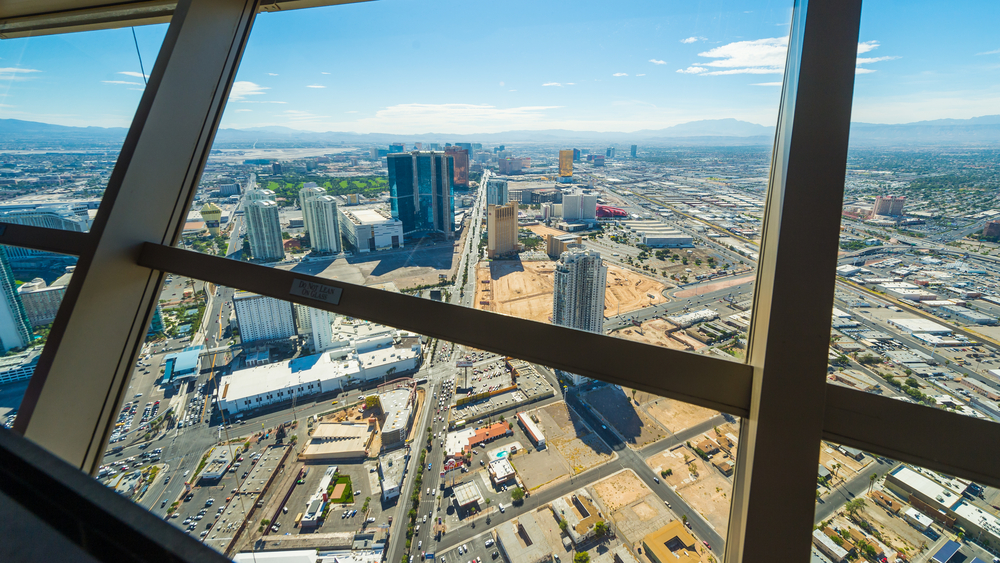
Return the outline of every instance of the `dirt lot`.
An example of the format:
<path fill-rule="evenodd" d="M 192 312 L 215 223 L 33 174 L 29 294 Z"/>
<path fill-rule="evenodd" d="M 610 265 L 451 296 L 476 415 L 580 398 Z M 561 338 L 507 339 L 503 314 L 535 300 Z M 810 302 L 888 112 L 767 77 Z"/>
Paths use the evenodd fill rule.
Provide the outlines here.
<path fill-rule="evenodd" d="M 628 469 L 617 473 L 598 482 L 592 486 L 595 494 L 600 497 L 600 501 L 608 511 L 613 512 L 631 504 L 653 493 L 632 470 Z"/>
<path fill-rule="evenodd" d="M 538 225 L 531 225 L 527 227 L 530 231 L 540 236 L 544 239 L 546 235 L 550 234 L 556 236 L 570 233 L 557 229 L 551 228 L 540 224 Z"/>
<path fill-rule="evenodd" d="M 726 279 L 692 288 L 679 291 L 674 294 L 676 298 L 680 299 L 720 290 L 750 282 L 756 280 L 754 275 Z M 748 299 L 752 296 L 752 291 L 744 292 Z"/>
<path fill-rule="evenodd" d="M 911 526 L 900 516 L 894 515 L 879 506 L 869 497 L 859 497 L 865 499 L 865 507 L 859 512 L 859 516 L 876 525 L 882 537 L 885 547 L 911 555 L 919 551 L 922 544 L 931 545 L 931 540 L 915 528 Z M 832 525 L 839 526 L 843 528 L 860 528 L 847 519 L 846 514 L 834 518 Z M 887 490 L 882 491 L 892 496 L 898 501 L 902 501 Z M 904 501 L 904 508 L 900 511 L 901 515 L 908 508 Z"/>
<path fill-rule="evenodd" d="M 667 431 L 636 406 L 632 401 L 630 397 L 620 392 L 614 387 L 603 387 L 582 397 L 609 422 L 631 448 L 638 449 L 667 436 Z"/>
<path fill-rule="evenodd" d="M 632 271 L 609 265 L 607 277 L 607 288 L 605 298 L 605 316 L 609 317 L 657 304 L 666 302 L 667 298 L 662 295 L 666 287 L 661 283 Z"/>
<path fill-rule="evenodd" d="M 568 408 L 565 402 L 560 401 L 533 412 L 538 416 L 542 431 L 546 438 L 548 444 L 558 450 L 575 475 L 595 466 L 615 459 L 616 455 L 604 442 L 583 423 L 577 415 Z"/>
<path fill-rule="evenodd" d="M 636 397 L 646 412 L 671 432 L 676 433 L 711 419 L 719 414 L 717 411 L 671 399 L 661 397 L 643 392 L 637 392 Z"/>
<path fill-rule="evenodd" d="M 526 262 L 512 260 L 491 262 L 485 267 L 481 265 L 477 271 L 476 308 L 513 316 L 548 323 L 552 313 L 552 304 L 554 261 Z"/>
<path fill-rule="evenodd" d="M 709 466 L 692 451 L 681 444 L 665 452 L 653 456 L 647 459 L 647 464 L 658 473 L 664 470 L 672 470 L 672 474 L 661 478 L 681 496 L 689 506 L 700 513 L 715 529 L 718 533 L 724 536 L 727 530 L 732 484 L 713 467 Z"/>
<path fill-rule="evenodd" d="M 652 319 L 645 322 L 639 327 L 630 327 L 615 331 L 611 334 L 618 337 L 672 349 L 693 351 L 705 348 L 705 344 L 685 334 L 681 331 L 676 331 L 668 336 L 667 331 L 674 328 L 672 324 L 664 320 L 658 319 Z"/>
<path fill-rule="evenodd" d="M 510 260 L 484 263 L 477 269 L 477 277 L 475 303 L 477 308 L 541 322 L 549 322 L 552 312 L 552 301 L 555 261 L 525 262 Z M 664 285 L 650 278 L 613 266 L 609 266 L 605 299 L 605 315 L 624 313 L 667 301 L 663 295 Z"/>
<path fill-rule="evenodd" d="M 566 462 L 555 448 L 547 448 L 543 450 L 535 450 L 531 448 L 525 451 L 521 451 L 510 458 L 512 464 L 515 468 L 519 476 L 529 491 L 534 491 L 545 485 L 569 475 L 569 468 Z"/>
<path fill-rule="evenodd" d="M 875 461 L 872 457 L 867 455 L 860 461 L 845 455 L 837 449 L 835 445 L 824 441 L 821 445 L 819 463 L 835 474 L 830 483 L 831 488 L 843 482 L 853 478 L 866 467 Z M 839 463 L 840 467 L 835 470 L 834 465 Z"/>

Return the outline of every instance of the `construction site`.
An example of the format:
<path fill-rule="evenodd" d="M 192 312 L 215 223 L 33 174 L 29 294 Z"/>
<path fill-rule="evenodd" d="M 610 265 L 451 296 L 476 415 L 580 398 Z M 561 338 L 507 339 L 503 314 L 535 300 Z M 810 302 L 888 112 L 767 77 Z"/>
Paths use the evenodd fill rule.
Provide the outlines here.
<path fill-rule="evenodd" d="M 502 261 L 481 262 L 477 268 L 475 306 L 479 309 L 541 322 L 549 322 L 552 314 L 555 261 L 528 261 L 510 260 Z M 609 265 L 605 298 L 605 317 L 623 314 L 667 301 L 663 294 L 665 286 L 661 283 L 632 271 Z"/>
<path fill-rule="evenodd" d="M 678 350 L 695 351 L 705 348 L 706 344 L 688 334 L 682 329 L 663 319 L 654 318 L 644 322 L 639 326 L 630 325 L 613 332 L 615 336 L 657 346 Z"/>

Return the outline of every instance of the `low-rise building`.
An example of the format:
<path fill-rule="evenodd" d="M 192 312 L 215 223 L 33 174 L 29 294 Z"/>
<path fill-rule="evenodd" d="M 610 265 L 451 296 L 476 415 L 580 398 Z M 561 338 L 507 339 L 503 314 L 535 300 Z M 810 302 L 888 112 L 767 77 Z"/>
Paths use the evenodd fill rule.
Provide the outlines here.
<path fill-rule="evenodd" d="M 374 425 L 367 423 L 345 423 L 321 423 L 316 426 L 309 437 L 308 442 L 299 457 L 303 460 L 314 461 L 318 460 L 331 461 L 365 458 L 369 452 L 369 447 L 374 437 Z"/>
<path fill-rule="evenodd" d="M 379 457 L 379 471 L 382 500 L 388 501 L 399 496 L 406 470 L 406 464 L 409 458 L 409 454 L 405 451 L 401 450 L 384 454 Z"/>
<path fill-rule="evenodd" d="M 233 461 L 231 450 L 231 446 L 220 446 L 212 449 L 209 453 L 208 461 L 202 472 L 198 475 L 202 481 L 217 481 L 224 476 L 226 472 L 230 467 Z"/>
<path fill-rule="evenodd" d="M 30 379 L 32 377 L 42 351 L 42 347 L 34 347 L 19 353 L 0 357 L 0 384 L 3 384 Z"/>
<path fill-rule="evenodd" d="M 358 252 L 363 253 L 389 249 L 403 248 L 403 225 L 401 221 L 392 218 L 391 214 L 380 207 L 365 208 L 361 207 L 339 207 L 338 211 L 342 235 L 352 249 Z"/>
<path fill-rule="evenodd" d="M 551 507 L 558 519 L 566 521 L 567 525 L 565 531 L 576 546 L 596 536 L 596 523 L 601 520 L 598 509 L 587 492 L 582 488 L 566 496 L 558 498 L 551 502 Z"/>
<path fill-rule="evenodd" d="M 473 506 L 477 506 L 483 502 L 483 498 L 477 486 L 474 481 L 469 481 L 457 485 L 453 487 L 453 494 L 456 504 L 461 508 Z"/>
<path fill-rule="evenodd" d="M 674 520 L 658 530 L 645 536 L 642 541 L 643 549 L 647 557 L 653 563 L 699 563 L 700 559 L 696 546 L 697 542 L 684 526 L 680 520 Z"/>
<path fill-rule="evenodd" d="M 516 473 L 513 466 L 506 456 L 490 462 L 487 467 L 491 482 L 495 485 L 500 485 L 514 479 Z"/>
<path fill-rule="evenodd" d="M 197 379 L 200 372 L 200 356 L 205 347 L 201 345 L 185 347 L 182 351 L 165 356 L 163 361 L 164 371 L 161 384 L 166 385 L 171 385 L 175 387 L 187 382 Z"/>
<path fill-rule="evenodd" d="M 821 530 L 813 530 L 813 544 L 827 557 L 834 563 L 841 563 L 846 560 L 848 553 L 845 549 L 836 544 L 828 535 Z"/>
<path fill-rule="evenodd" d="M 303 528 L 315 528 L 318 524 L 321 517 L 327 501 L 327 490 L 333 480 L 334 476 L 337 472 L 337 466 L 329 466 L 320 481 L 319 485 L 313 495 L 306 502 L 306 506 L 299 524 Z"/>
<path fill-rule="evenodd" d="M 381 430 L 382 447 L 383 451 L 402 446 L 405 442 L 409 429 L 414 417 L 415 395 L 415 387 L 405 387 L 377 395 L 378 403 L 384 415 L 384 419 Z"/>
<path fill-rule="evenodd" d="M 497 544 L 506 561 L 521 563 L 547 563 L 551 561 L 553 552 L 533 515 L 529 513 L 521 515 L 516 519 L 502 524 L 496 528 L 497 534 Z"/>

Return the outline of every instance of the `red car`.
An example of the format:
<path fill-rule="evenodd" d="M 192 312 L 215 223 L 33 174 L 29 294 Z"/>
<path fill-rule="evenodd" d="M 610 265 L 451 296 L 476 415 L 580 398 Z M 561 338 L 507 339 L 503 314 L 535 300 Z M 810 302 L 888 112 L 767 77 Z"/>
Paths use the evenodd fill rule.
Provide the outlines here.
<path fill-rule="evenodd" d="M 711 548 L 710 544 L 708 542 L 703 540 L 703 544 L 710 550 Z"/>

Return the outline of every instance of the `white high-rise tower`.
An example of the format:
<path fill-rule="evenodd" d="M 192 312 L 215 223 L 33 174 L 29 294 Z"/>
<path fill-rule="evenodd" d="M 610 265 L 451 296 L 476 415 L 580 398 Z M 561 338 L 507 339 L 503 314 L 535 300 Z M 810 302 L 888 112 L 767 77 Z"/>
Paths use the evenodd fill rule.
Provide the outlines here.
<path fill-rule="evenodd" d="M 267 200 L 258 200 L 249 203 L 246 207 L 247 228 L 252 252 L 254 259 L 264 261 L 275 261 L 284 259 L 284 252 L 277 204 L 273 201 Z"/>
<path fill-rule="evenodd" d="M 597 333 L 603 332 L 604 313 L 607 267 L 604 266 L 599 252 L 591 250 L 573 249 L 563 252 L 555 269 L 553 308 L 553 323 L 559 325 Z"/>
<path fill-rule="evenodd" d="M 316 252 L 325 253 L 336 253 L 341 251 L 341 240 L 337 201 L 332 196 L 326 195 L 326 190 L 313 185 L 302 188 L 299 193 L 300 202 L 303 213 L 303 222 L 306 230 L 309 234 L 311 248 Z"/>

